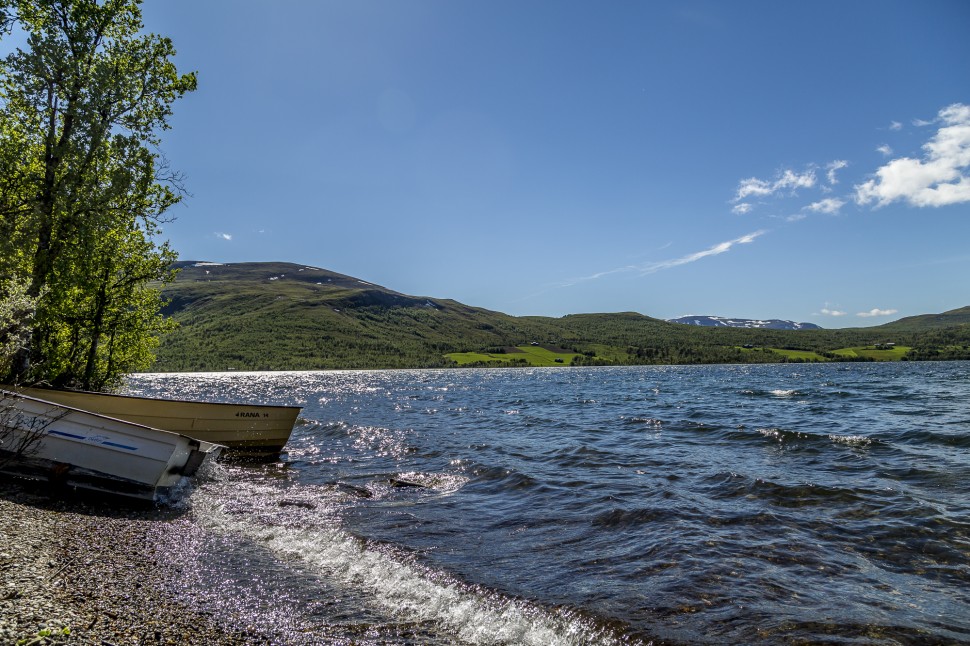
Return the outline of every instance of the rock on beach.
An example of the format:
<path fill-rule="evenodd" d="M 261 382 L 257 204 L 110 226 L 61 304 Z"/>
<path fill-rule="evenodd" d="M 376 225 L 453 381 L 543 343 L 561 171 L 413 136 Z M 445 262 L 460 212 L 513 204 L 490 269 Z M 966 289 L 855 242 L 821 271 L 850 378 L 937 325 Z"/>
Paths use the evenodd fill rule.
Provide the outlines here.
<path fill-rule="evenodd" d="M 106 499 L 53 498 L 43 494 L 41 485 L 3 479 L 0 483 L 0 644 L 95 644 L 101 646 L 143 644 L 249 644 L 268 643 L 265 638 L 221 624 L 217 616 L 181 602 L 172 591 L 165 564 L 153 544 L 152 533 L 159 523 L 178 523 L 178 512 L 151 507 L 133 509 Z"/>

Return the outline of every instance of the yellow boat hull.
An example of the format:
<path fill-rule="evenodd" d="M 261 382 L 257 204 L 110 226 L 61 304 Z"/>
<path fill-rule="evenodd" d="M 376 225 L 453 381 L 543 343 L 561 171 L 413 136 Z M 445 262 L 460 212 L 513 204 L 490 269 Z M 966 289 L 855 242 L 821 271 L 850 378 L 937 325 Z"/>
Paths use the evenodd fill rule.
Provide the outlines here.
<path fill-rule="evenodd" d="M 279 455 L 291 434 L 301 407 L 225 403 L 173 400 L 77 391 L 1 386 L 23 394 L 102 415 L 177 433 L 226 447 L 228 457 L 270 458 Z"/>

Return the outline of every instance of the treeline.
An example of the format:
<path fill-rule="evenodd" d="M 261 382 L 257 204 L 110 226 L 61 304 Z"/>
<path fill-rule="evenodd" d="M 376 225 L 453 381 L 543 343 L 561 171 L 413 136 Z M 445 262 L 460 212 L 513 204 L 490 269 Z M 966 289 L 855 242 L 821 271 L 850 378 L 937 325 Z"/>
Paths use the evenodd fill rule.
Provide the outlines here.
<path fill-rule="evenodd" d="M 320 274 L 273 265 L 273 275 L 260 275 L 254 263 L 210 270 L 219 277 L 211 281 L 201 269 L 185 268 L 181 277 L 164 291 L 172 299 L 169 311 L 180 327 L 165 337 L 152 370 L 297 370 L 449 367 L 455 365 L 443 355 L 458 352 L 488 352 L 501 355 L 507 347 L 532 344 L 569 349 L 578 354 L 571 365 L 746 363 L 803 361 L 766 349 L 773 348 L 813 352 L 833 360 L 865 360 L 839 357 L 830 352 L 835 349 L 889 343 L 914 347 L 913 358 L 970 358 L 970 325 L 918 331 L 875 328 L 797 331 L 699 327 L 669 323 L 634 313 L 573 315 L 560 318 L 514 317 L 445 300 L 405 297 L 373 285 L 353 289 L 360 282 L 343 276 L 338 285 L 329 284 L 322 269 Z M 508 352 L 506 365 L 516 365 L 516 356 Z"/>

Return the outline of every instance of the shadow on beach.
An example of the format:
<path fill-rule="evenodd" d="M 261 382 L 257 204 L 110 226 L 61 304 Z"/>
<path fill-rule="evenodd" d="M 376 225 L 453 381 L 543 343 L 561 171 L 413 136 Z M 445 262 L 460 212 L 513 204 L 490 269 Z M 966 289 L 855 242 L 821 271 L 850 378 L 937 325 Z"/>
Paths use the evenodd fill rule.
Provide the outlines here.
<path fill-rule="evenodd" d="M 157 503 L 123 496 L 106 492 L 99 492 L 75 488 L 54 482 L 34 481 L 0 473 L 0 499 L 19 504 L 32 506 L 37 508 L 110 518 L 135 518 L 165 520 L 172 520 L 187 513 L 187 508 L 176 501 L 172 503 Z"/>

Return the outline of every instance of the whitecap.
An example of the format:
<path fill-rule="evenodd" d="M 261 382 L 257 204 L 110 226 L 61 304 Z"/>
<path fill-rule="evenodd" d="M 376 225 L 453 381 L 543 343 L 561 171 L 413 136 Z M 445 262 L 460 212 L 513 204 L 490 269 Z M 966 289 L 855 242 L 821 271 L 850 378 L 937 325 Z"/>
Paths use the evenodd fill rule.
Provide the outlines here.
<path fill-rule="evenodd" d="M 839 444 L 843 444 L 851 446 L 869 446 L 872 442 L 871 438 L 862 435 L 844 436 L 833 434 L 831 434 L 827 437 L 833 442 Z"/>
<path fill-rule="evenodd" d="M 448 574 L 433 572 L 418 564 L 404 561 L 347 533 L 333 523 L 332 517 L 313 522 L 314 509 L 300 508 L 299 521 L 287 522 L 285 515 L 294 512 L 292 507 L 272 503 L 280 494 L 274 488 L 249 485 L 254 502 L 234 510 L 206 495 L 195 500 L 194 509 L 197 520 L 208 531 L 246 536 L 285 560 L 297 559 L 334 583 L 367 595 L 374 605 L 405 621 L 435 623 L 465 644 L 519 644 L 540 646 L 619 642 L 590 623 L 567 612 L 555 612 L 524 600 L 515 599 L 452 579 Z"/>

